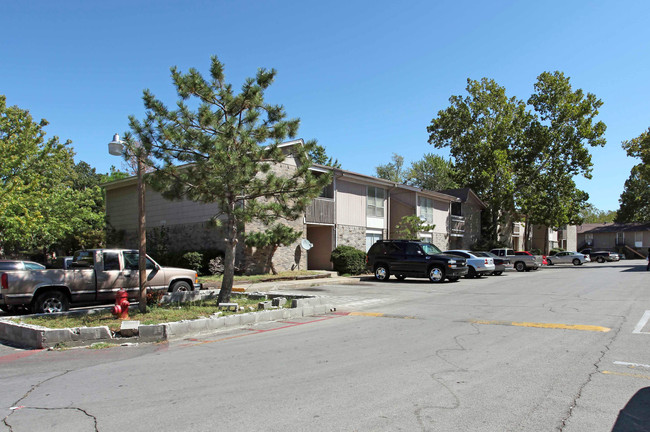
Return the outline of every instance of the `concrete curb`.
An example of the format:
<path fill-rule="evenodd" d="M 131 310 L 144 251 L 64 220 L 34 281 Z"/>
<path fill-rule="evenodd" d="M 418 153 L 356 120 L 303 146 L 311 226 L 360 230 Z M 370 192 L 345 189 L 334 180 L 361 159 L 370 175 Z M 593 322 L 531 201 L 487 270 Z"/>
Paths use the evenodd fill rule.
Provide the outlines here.
<path fill-rule="evenodd" d="M 331 311 L 333 307 L 326 303 L 326 298 L 316 297 L 299 299 L 300 305 L 294 308 L 265 310 L 256 312 L 223 316 L 216 314 L 208 318 L 150 325 L 139 325 L 138 330 L 138 336 L 130 337 L 114 337 L 107 326 L 58 329 L 50 329 L 38 326 L 14 322 L 5 318 L 0 321 L 0 339 L 23 347 L 39 349 L 61 346 L 69 347 L 86 346 L 101 342 L 116 344 L 167 341 L 179 339 L 186 337 L 212 333 L 225 328 L 232 328 L 264 322 L 325 314 Z"/>

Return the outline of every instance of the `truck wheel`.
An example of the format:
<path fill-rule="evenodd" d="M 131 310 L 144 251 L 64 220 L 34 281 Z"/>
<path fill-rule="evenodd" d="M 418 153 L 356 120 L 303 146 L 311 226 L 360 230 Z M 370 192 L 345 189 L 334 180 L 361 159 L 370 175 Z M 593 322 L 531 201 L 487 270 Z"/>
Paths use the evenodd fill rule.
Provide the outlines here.
<path fill-rule="evenodd" d="M 518 272 L 522 272 L 526 270 L 526 268 L 525 263 L 520 261 L 515 263 L 515 268 Z"/>
<path fill-rule="evenodd" d="M 190 284 L 185 281 L 176 281 L 178 282 L 174 282 L 171 286 L 171 292 L 188 292 L 192 291 L 192 286 L 191 288 Z"/>
<path fill-rule="evenodd" d="M 32 311 L 35 313 L 51 313 L 64 312 L 69 310 L 69 301 L 66 295 L 59 291 L 50 290 L 38 295 L 32 306 Z"/>
<path fill-rule="evenodd" d="M 597 258 L 597 262 L 600 263 L 604 263 L 605 259 L 601 256 L 600 256 L 598 257 Z"/>
<path fill-rule="evenodd" d="M 437 266 L 433 266 L 429 269 L 428 276 L 429 280 L 434 283 L 439 283 L 443 282 L 445 277 L 444 275 L 444 271 L 441 267 Z"/>
<path fill-rule="evenodd" d="M 386 281 L 388 280 L 390 276 L 390 272 L 388 267 L 384 264 L 380 264 L 375 267 L 374 275 L 376 280 L 381 281 Z"/>

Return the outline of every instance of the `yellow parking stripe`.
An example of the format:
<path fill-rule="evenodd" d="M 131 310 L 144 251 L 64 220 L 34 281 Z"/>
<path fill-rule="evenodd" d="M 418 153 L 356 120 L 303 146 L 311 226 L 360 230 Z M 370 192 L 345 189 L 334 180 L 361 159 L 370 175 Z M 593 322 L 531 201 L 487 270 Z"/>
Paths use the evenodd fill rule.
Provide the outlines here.
<path fill-rule="evenodd" d="M 602 371 L 603 374 L 615 375 L 632 377 L 637 378 L 647 379 L 650 380 L 650 376 L 638 374 L 625 373 L 609 371 Z"/>
<path fill-rule="evenodd" d="M 490 325 L 500 325 L 524 327 L 555 329 L 578 330 L 583 331 L 609 332 L 611 329 L 606 327 L 587 325 L 573 325 L 553 323 L 516 322 L 500 321 L 482 320 L 469 320 L 470 323 Z"/>
<path fill-rule="evenodd" d="M 393 318 L 406 319 L 417 319 L 417 318 L 413 316 L 397 315 L 381 313 L 373 312 L 351 312 L 346 315 L 351 316 L 357 316 L 380 317 Z"/>

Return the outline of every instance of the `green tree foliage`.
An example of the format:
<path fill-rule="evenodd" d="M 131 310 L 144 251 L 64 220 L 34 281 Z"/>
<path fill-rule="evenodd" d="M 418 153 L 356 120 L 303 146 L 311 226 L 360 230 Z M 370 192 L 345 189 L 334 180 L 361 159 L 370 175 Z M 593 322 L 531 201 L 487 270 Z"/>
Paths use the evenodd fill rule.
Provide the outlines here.
<path fill-rule="evenodd" d="M 245 239 L 246 245 L 250 247 L 265 248 L 269 248 L 267 260 L 267 267 L 274 275 L 278 274 L 274 266 L 273 261 L 274 254 L 280 246 L 289 246 L 302 236 L 303 232 L 294 229 L 284 224 L 279 223 L 274 225 L 269 229 L 262 232 L 257 232 L 249 234 L 246 234 Z"/>
<path fill-rule="evenodd" d="M 623 148 L 627 151 L 628 156 L 641 159 L 641 163 L 634 166 L 631 170 L 630 176 L 625 183 L 624 190 L 619 199 L 620 207 L 617 213 L 616 222 L 624 223 L 631 222 L 646 222 L 650 220 L 650 129 L 634 139 L 622 143 Z"/>
<path fill-rule="evenodd" d="M 498 240 L 499 215 L 523 215 L 528 223 L 556 227 L 580 221 L 580 214 L 589 196 L 575 187 L 573 179 L 577 174 L 590 178 L 592 164 L 588 146 L 604 146 L 605 124 L 594 120 L 602 103 L 595 95 L 572 89 L 568 77 L 557 71 L 552 73 L 544 72 L 538 77 L 533 95 L 525 102 L 506 96 L 505 89 L 492 80 L 468 81 L 468 97 L 452 96 L 448 108 L 439 112 L 428 128 L 430 134 L 429 142 L 438 148 L 449 147 L 456 169 L 458 183 L 471 187 L 488 206 L 483 222 L 483 235 L 491 242 Z"/>
<path fill-rule="evenodd" d="M 494 80 L 484 78 L 478 81 L 468 79 L 467 96 L 451 96 L 449 107 L 438 112 L 438 116 L 432 120 L 427 129 L 429 133 L 429 143 L 438 148 L 449 148 L 456 170 L 456 179 L 461 185 L 472 188 L 488 207 L 484 213 L 483 236 L 496 242 L 499 216 L 505 212 L 513 212 L 515 208 L 514 197 L 515 186 L 514 163 L 511 154 L 511 149 L 522 146 L 526 127 L 530 121 L 530 116 L 523 101 L 507 96 L 505 88 L 498 85 Z"/>
<path fill-rule="evenodd" d="M 428 152 L 421 160 L 413 162 L 407 172 L 407 184 L 423 189 L 435 191 L 439 191 L 447 189 L 454 189 L 460 186 L 454 179 L 456 173 L 455 168 L 452 162 L 440 156 Z"/>
<path fill-rule="evenodd" d="M 580 212 L 587 205 L 588 194 L 576 188 L 573 178 L 577 174 L 591 179 L 592 162 L 588 147 L 605 146 L 604 134 L 606 127 L 602 121 L 594 121 L 603 102 L 590 92 L 585 95 L 581 89 L 573 91 L 569 78 L 557 71 L 552 73 L 544 72 L 539 76 L 535 85 L 535 91 L 527 101 L 535 111 L 527 130 L 527 139 L 523 141 L 524 146 L 514 149 L 513 155 L 516 171 L 516 198 L 519 210 L 527 219 L 528 224 L 540 224 L 552 227 L 581 223 Z"/>
<path fill-rule="evenodd" d="M 16 107 L 6 107 L 6 97 L 0 95 L 0 180 L 0 251 L 46 249 L 74 233 L 84 232 L 90 226 L 103 222 L 103 211 L 99 216 L 96 212 L 98 189 L 85 187 L 86 180 L 75 168 L 70 142 L 60 143 L 57 136 L 46 140 L 44 128 L 48 123 L 45 119 L 35 123 L 27 110 Z M 89 167 L 85 166 L 78 170 L 87 172 Z"/>
<path fill-rule="evenodd" d="M 430 231 L 434 229 L 436 225 L 430 225 L 421 219 L 416 215 L 408 215 L 402 217 L 396 226 L 396 233 L 395 231 L 396 238 L 407 239 L 417 239 L 418 234 L 419 232 Z"/>
<path fill-rule="evenodd" d="M 316 164 L 324 165 L 329 166 L 336 168 L 340 168 L 341 166 L 338 160 L 333 160 L 331 157 L 327 156 L 326 151 L 324 147 L 318 144 L 315 144 L 309 152 L 309 156 L 312 162 Z"/>
<path fill-rule="evenodd" d="M 403 157 L 393 152 L 392 161 L 384 165 L 380 165 L 376 167 L 376 176 L 380 178 L 395 182 L 401 184 L 406 182 L 406 178 L 405 173 L 403 169 L 404 159 Z"/>
<path fill-rule="evenodd" d="M 231 294 L 235 264 L 235 253 L 241 228 L 246 223 L 256 219 L 267 225 L 279 218 L 295 219 L 331 180 L 331 176 L 314 176 L 309 169 L 311 163 L 309 156 L 315 145 L 315 141 L 286 148 L 279 147 L 283 140 L 296 136 L 299 126 L 299 119 L 287 119 L 283 106 L 264 103 L 264 92 L 272 83 L 276 74 L 275 70 L 259 69 L 255 77 L 246 79 L 239 94 L 235 92 L 232 85 L 225 81 L 224 66 L 214 55 L 211 62 L 209 79 L 205 79 L 196 69 L 191 68 L 188 73 L 182 73 L 175 67 L 171 68 L 172 79 L 179 98 L 176 110 L 169 109 L 148 90 L 144 91 L 143 101 L 148 114 L 142 122 L 130 116 L 130 124 L 133 134 L 126 134 L 125 139 L 132 151 L 142 151 L 141 157 L 152 156 L 145 161 L 155 169 L 150 178 L 152 185 L 168 199 L 187 199 L 204 203 L 217 203 L 221 211 L 213 217 L 224 225 L 226 244 L 223 281 L 218 302 L 228 302 Z M 273 169 L 286 159 L 289 150 L 297 163 L 297 168 L 288 174 L 277 174 Z M 193 111 L 188 104 L 188 99 L 198 108 Z"/>
<path fill-rule="evenodd" d="M 599 223 L 612 222 L 616 219 L 617 213 L 616 211 L 606 211 L 600 210 L 590 203 L 587 203 L 581 211 L 580 213 L 580 217 L 583 221 L 583 223 Z"/>

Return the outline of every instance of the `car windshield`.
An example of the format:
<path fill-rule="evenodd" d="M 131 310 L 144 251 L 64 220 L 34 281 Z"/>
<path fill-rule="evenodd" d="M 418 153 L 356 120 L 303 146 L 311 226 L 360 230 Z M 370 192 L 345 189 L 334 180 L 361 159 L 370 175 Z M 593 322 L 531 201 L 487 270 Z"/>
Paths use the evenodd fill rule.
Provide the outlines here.
<path fill-rule="evenodd" d="M 476 252 L 472 252 L 474 255 L 482 257 L 497 258 L 498 258 L 498 256 L 490 252 L 478 251 Z"/>
<path fill-rule="evenodd" d="M 434 245 L 429 243 L 422 243 L 421 246 L 425 253 L 425 254 L 429 255 L 440 254 L 441 250 Z"/>

